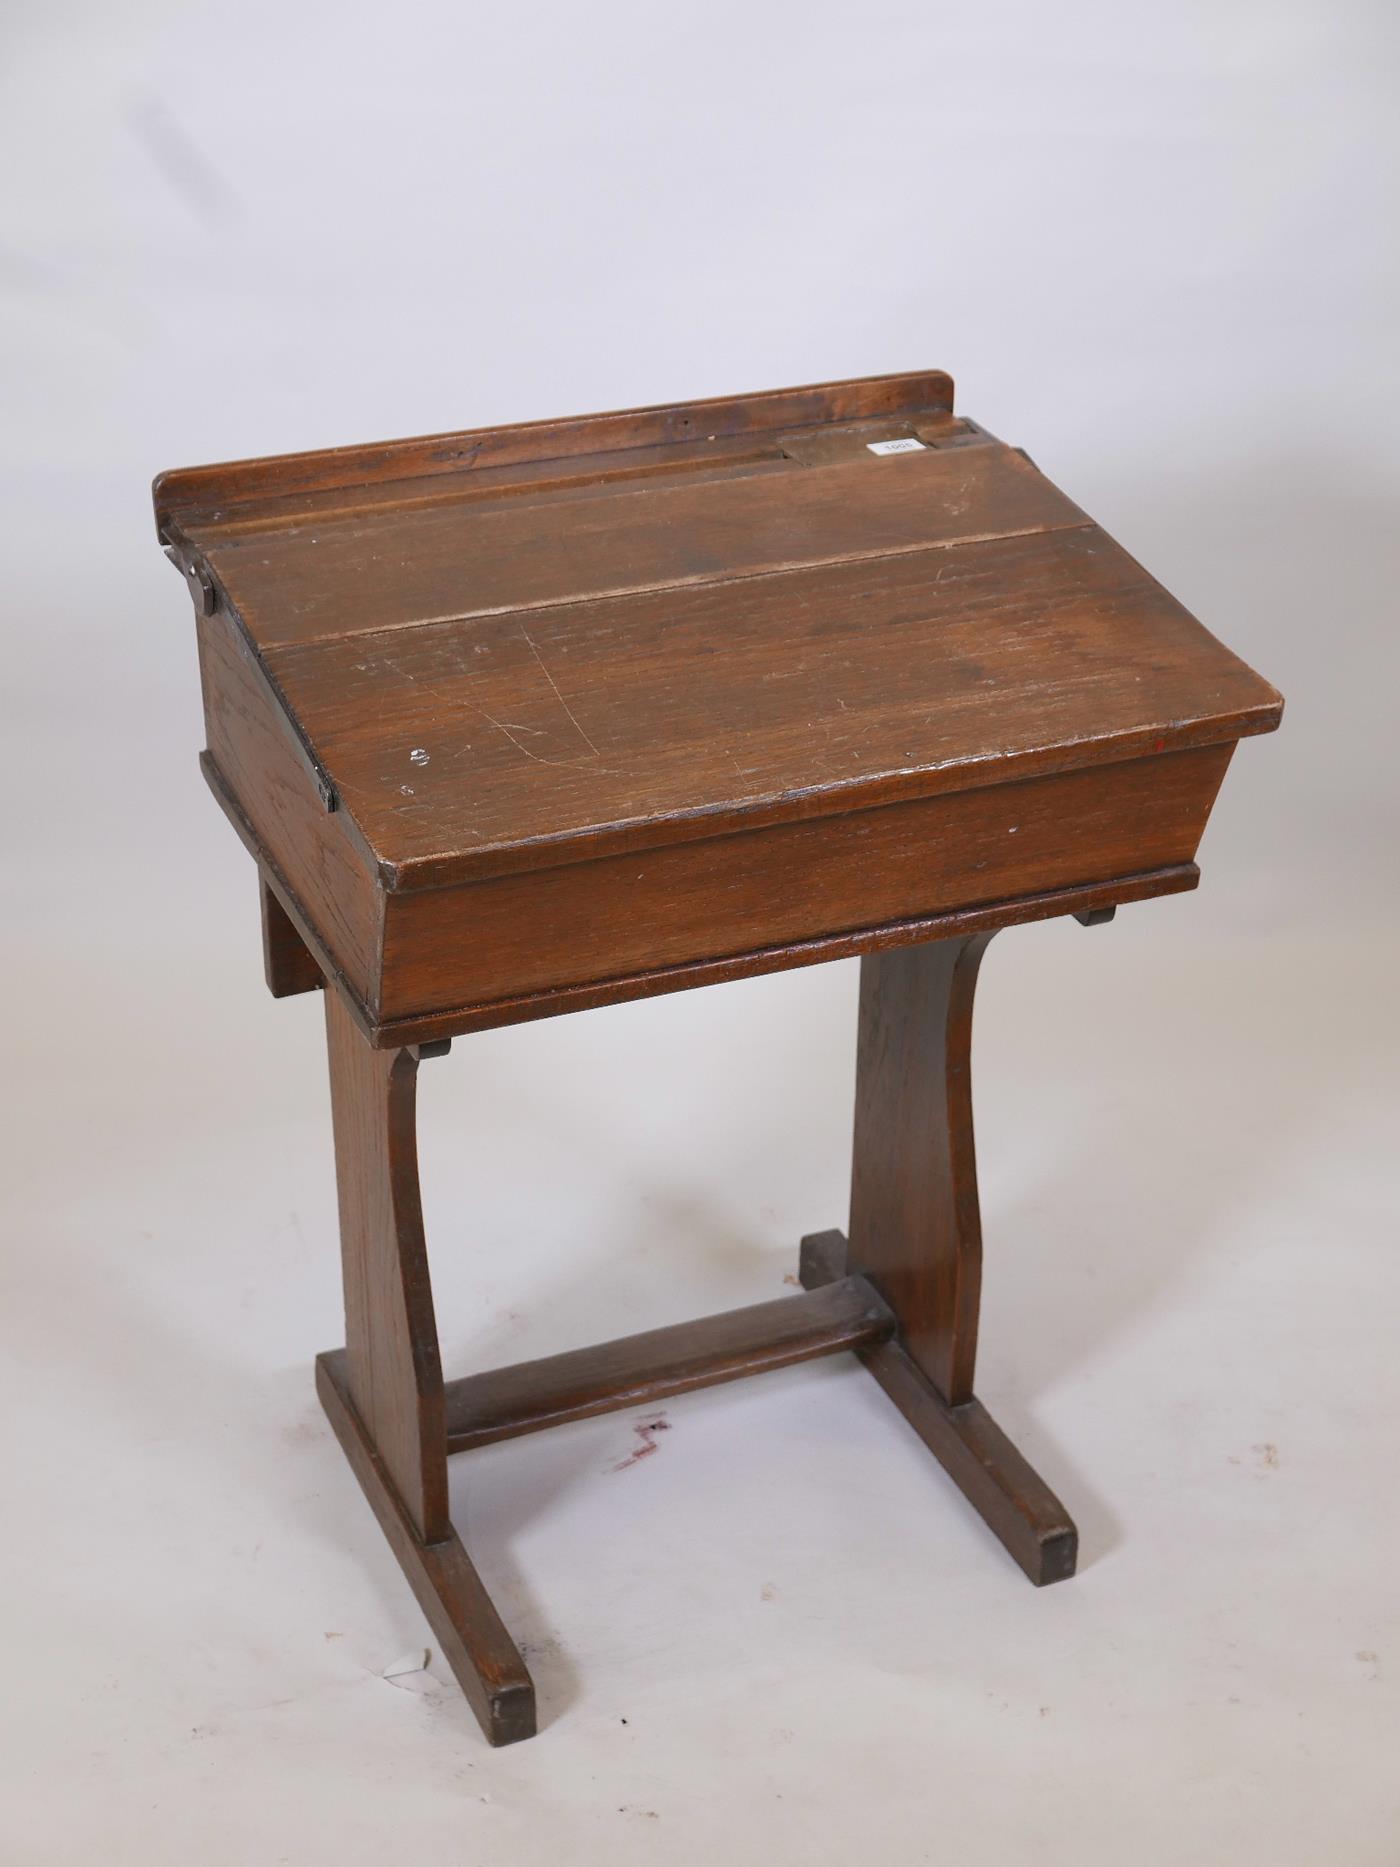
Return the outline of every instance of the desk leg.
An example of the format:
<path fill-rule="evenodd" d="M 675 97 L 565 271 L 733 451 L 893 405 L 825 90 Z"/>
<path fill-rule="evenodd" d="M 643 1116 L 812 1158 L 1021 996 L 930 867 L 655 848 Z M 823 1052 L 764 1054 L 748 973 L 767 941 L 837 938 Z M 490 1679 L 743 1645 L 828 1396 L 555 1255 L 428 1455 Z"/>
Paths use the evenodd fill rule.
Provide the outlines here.
<path fill-rule="evenodd" d="M 420 1049 L 374 1050 L 356 1026 L 336 989 L 325 994 L 346 1313 L 346 1348 L 317 1358 L 317 1389 L 333 1426 L 469 1701 L 493 1743 L 506 1743 L 534 1734 L 534 1691 L 528 1673 L 452 1528 L 448 1513 L 447 1452 L 443 1383 L 422 1220 L 416 1145 L 416 1082 Z"/>
<path fill-rule="evenodd" d="M 867 1276 L 897 1317 L 898 1333 L 887 1341 L 857 1352 L 1035 1584 L 1071 1576 L 1077 1556 L 1077 1531 L 1065 1510 L 973 1397 L 981 1271 L 981 1238 L 971 1103 L 970 1054 L 973 1001 L 979 965 L 990 933 L 868 955 L 862 959 L 850 1243 L 834 1232 L 803 1240 L 801 1279 L 811 1289 L 852 1272 Z"/>

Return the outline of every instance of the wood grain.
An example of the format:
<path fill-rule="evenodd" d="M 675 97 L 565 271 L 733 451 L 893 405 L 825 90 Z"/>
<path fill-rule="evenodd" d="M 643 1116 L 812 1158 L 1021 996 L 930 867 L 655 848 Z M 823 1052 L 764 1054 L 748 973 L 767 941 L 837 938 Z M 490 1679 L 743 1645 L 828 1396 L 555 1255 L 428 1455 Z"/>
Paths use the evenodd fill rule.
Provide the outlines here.
<path fill-rule="evenodd" d="M 325 1000 L 346 1317 L 345 1382 L 353 1403 L 418 1537 L 427 1544 L 449 1534 L 443 1386 L 419 1193 L 415 1122 L 417 1055 L 413 1050 L 375 1051 L 357 1027 L 337 990 L 327 990 Z"/>
<path fill-rule="evenodd" d="M 267 653 L 268 666 L 308 731 L 392 891 L 407 891 L 856 809 L 1238 738 L 1275 722 L 1278 698 L 1096 527 L 905 555 L 548 611 L 443 623 Z"/>
<path fill-rule="evenodd" d="M 266 879 L 259 876 L 260 909 L 265 977 L 270 993 L 277 998 L 295 995 L 320 987 L 324 977 L 315 958 Z"/>
<path fill-rule="evenodd" d="M 548 500 L 469 501 L 346 515 L 229 535 L 192 528 L 185 533 L 261 649 L 509 612 L 517 615 L 560 604 L 589 604 L 631 593 L 682 587 L 1081 524 L 1085 515 L 1012 449 L 992 445 L 884 458 L 869 455 L 835 464 L 702 480 L 666 476 L 612 488 L 607 497 L 567 492 Z"/>
<path fill-rule="evenodd" d="M 522 1022 L 678 991 L 725 983 L 750 976 L 1080 912 L 1096 913 L 1114 906 L 1192 890 L 1199 884 L 1199 871 L 1193 862 L 1116 876 L 1111 881 L 1040 891 L 978 906 L 897 920 L 676 966 L 645 969 L 584 985 L 563 986 L 484 1003 L 459 1004 L 395 1020 L 382 1020 L 335 964 L 309 916 L 223 781 L 207 753 L 201 767 L 215 797 L 326 977 L 333 979 L 359 1027 L 376 1048 L 395 1049 Z"/>
<path fill-rule="evenodd" d="M 1233 748 L 1204 748 L 776 827 L 445 889 L 387 896 L 379 1017 L 382 1021 L 777 946 L 813 937 L 1190 862 Z"/>
<path fill-rule="evenodd" d="M 902 1345 L 950 1407 L 972 1397 L 980 1298 L 982 1248 L 972 1112 L 970 1059 L 973 1001 L 980 962 L 993 934 L 983 934 L 865 956 L 861 964 L 850 1229 L 851 1257 L 886 1298 L 899 1320 Z"/>
<path fill-rule="evenodd" d="M 171 529 L 253 501 L 294 499 L 310 491 L 373 489 L 384 483 L 465 475 L 524 463 L 569 461 L 579 456 L 648 448 L 705 450 L 714 442 L 807 426 L 875 417 L 952 411 L 953 383 L 943 371 L 918 371 L 552 420 L 531 422 L 168 471 L 158 476 L 152 489 L 159 537 L 168 539 Z"/>
<path fill-rule="evenodd" d="M 198 623 L 208 753 L 225 793 L 234 798 L 279 872 L 291 878 L 335 970 L 350 980 L 359 998 L 377 998 L 383 907 L 373 868 L 355 837 L 349 812 L 326 813 L 263 670 L 249 657 L 228 614 L 221 611 Z"/>
<path fill-rule="evenodd" d="M 446 1427 L 449 1454 L 499 1439 L 745 1377 L 877 1341 L 892 1331 L 895 1318 L 868 1282 L 851 1277 L 804 1296 L 791 1296 L 472 1376 L 446 1384 Z"/>

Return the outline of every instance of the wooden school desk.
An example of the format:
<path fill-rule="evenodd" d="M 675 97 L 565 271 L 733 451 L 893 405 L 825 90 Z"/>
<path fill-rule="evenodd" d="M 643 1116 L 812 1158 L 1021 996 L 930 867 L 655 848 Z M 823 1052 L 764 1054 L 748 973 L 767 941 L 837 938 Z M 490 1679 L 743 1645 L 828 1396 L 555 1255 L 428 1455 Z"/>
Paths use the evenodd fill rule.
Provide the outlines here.
<path fill-rule="evenodd" d="M 337 1435 L 467 1697 L 493 1743 L 527 1738 L 537 1725 L 532 1681 L 448 1518 L 447 1457 L 493 1440 L 841 1350 L 853 1350 L 1035 1584 L 1073 1574 L 1077 1534 L 1070 1518 L 974 1396 L 981 1249 L 969 1078 L 972 999 L 983 950 L 1001 927 L 1066 914 L 1094 926 L 1124 904 L 1196 886 L 1196 849 L 1237 739 L 1276 727 L 1282 702 L 1021 454 L 954 412 L 950 378 L 934 371 L 175 471 L 155 483 L 158 532 L 194 596 L 203 684 L 207 782 L 259 867 L 266 982 L 278 997 L 324 986 L 345 1289 L 346 1345 L 318 1358 L 317 1388 Z M 417 1066 L 476 1030 L 857 954 L 862 955 L 850 1228 L 801 1241 L 802 1294 L 534 1362 L 443 1380 L 424 1240 L 414 1136 Z"/>

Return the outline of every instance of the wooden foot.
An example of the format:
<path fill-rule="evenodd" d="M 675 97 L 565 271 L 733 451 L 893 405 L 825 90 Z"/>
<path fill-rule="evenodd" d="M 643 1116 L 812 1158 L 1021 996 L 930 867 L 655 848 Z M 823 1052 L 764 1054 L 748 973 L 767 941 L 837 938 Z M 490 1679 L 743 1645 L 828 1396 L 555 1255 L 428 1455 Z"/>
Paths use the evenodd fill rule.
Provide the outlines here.
<path fill-rule="evenodd" d="M 356 1410 L 347 1385 L 344 1349 L 319 1355 L 316 1365 L 317 1392 L 336 1434 L 452 1670 L 491 1744 L 500 1746 L 531 1737 L 536 1733 L 535 1688 L 523 1661 L 452 1527 L 437 1542 L 423 1542 Z"/>
<path fill-rule="evenodd" d="M 875 1343 L 856 1347 L 856 1352 L 966 1497 L 1034 1584 L 1041 1586 L 1073 1576 L 1077 1558 L 1077 1531 L 1067 1511 L 975 1398 L 951 1407 L 917 1366 L 897 1335 Z M 800 1279 L 806 1289 L 815 1290 L 846 1275 L 847 1240 L 838 1230 L 807 1236 L 801 1242 Z"/>
<path fill-rule="evenodd" d="M 459 1541 L 448 1517 L 444 1391 L 423 1231 L 416 1152 L 417 1050 L 375 1051 L 357 1028 L 337 989 L 325 992 L 345 1293 L 347 1346 L 317 1360 L 317 1392 L 347 1456 L 458 1680 L 492 1744 L 514 1742 L 535 1732 L 535 1697 L 530 1676 Z"/>
<path fill-rule="evenodd" d="M 980 962 L 992 935 L 985 933 L 866 956 L 862 961 L 849 1260 L 846 1239 L 837 1232 L 804 1239 L 800 1280 L 811 1290 L 854 1272 L 868 1278 L 894 1312 L 898 1327 L 890 1339 L 856 1351 L 1034 1583 L 1041 1585 L 1073 1574 L 1078 1535 L 1068 1514 L 973 1397 L 982 1250 L 972 1117 L 970 1058 L 973 1000 Z"/>

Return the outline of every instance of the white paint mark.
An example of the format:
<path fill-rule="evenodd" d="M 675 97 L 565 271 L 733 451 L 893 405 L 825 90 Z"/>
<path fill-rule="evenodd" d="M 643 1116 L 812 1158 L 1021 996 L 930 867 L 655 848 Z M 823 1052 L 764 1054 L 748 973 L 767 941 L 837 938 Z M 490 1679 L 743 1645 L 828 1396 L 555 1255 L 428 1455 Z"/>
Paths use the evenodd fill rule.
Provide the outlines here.
<path fill-rule="evenodd" d="M 410 761 L 417 766 L 426 766 L 430 758 L 429 753 L 423 748 L 415 748 L 410 753 Z"/>
<path fill-rule="evenodd" d="M 406 1655 L 381 1672 L 379 1678 L 399 1690 L 407 1691 L 419 1697 L 432 1697 L 441 1689 L 427 1670 L 431 1656 L 429 1649 L 421 1649 Z"/>
<path fill-rule="evenodd" d="M 416 1649 L 393 1662 L 381 1672 L 380 1677 L 386 1680 L 390 1680 L 426 1670 L 431 1660 L 430 1648 Z"/>

